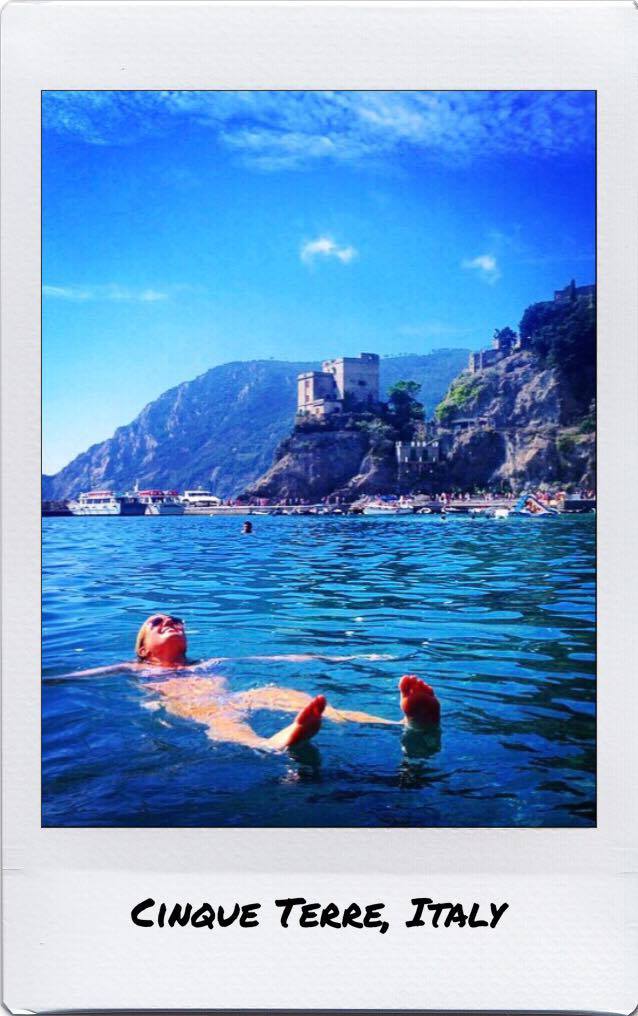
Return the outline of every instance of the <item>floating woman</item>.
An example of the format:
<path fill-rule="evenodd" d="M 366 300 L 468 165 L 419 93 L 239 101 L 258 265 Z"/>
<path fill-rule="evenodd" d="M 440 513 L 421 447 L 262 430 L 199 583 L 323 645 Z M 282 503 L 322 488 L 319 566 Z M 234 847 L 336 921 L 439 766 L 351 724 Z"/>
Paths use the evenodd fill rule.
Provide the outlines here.
<path fill-rule="evenodd" d="M 136 673 L 145 680 L 145 687 L 159 694 L 168 712 L 204 724 L 210 739 L 219 742 L 234 743 L 263 750 L 282 750 L 316 736 L 324 718 L 340 723 L 379 724 L 389 726 L 403 725 L 416 729 L 432 729 L 440 722 L 440 704 L 432 688 L 415 675 L 404 675 L 399 682 L 400 706 L 404 715 L 402 720 L 391 720 L 357 711 L 337 710 L 328 705 L 324 695 L 313 697 L 306 693 L 285 687 L 267 686 L 242 692 L 231 692 L 225 677 L 196 674 L 203 668 L 222 661 L 218 659 L 192 663 L 187 660 L 187 643 L 184 622 L 173 615 L 158 613 L 148 618 L 139 629 L 135 645 L 136 661 L 67 674 L 66 677 L 87 676 L 126 669 Z M 255 732 L 248 721 L 250 711 L 257 710 L 297 713 L 293 722 L 269 737 L 263 737 Z M 294 662 L 315 659 L 333 661 L 353 659 L 357 657 L 291 655 L 250 657 L 254 660 L 284 660 Z M 377 655 L 367 659 L 380 659 Z"/>

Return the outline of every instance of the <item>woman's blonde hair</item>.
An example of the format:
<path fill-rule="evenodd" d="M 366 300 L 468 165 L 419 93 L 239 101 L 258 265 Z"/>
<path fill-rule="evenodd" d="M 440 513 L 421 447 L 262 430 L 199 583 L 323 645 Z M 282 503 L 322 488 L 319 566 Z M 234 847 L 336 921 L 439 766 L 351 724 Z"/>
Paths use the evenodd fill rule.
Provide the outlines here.
<path fill-rule="evenodd" d="M 154 615 L 150 615 L 144 622 L 140 628 L 137 635 L 135 645 L 135 654 L 138 659 L 142 659 L 142 654 L 141 652 L 144 641 L 144 637 L 147 625 Z"/>

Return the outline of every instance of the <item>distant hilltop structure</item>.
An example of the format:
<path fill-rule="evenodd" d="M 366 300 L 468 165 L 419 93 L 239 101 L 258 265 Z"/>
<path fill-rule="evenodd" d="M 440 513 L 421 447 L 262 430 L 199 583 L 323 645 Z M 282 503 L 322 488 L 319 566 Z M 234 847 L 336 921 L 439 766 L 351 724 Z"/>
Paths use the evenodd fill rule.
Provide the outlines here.
<path fill-rule="evenodd" d="M 515 352 L 525 349 L 527 345 L 526 341 L 509 327 L 496 331 L 492 343 L 492 348 L 486 348 L 470 354 L 468 366 L 471 373 L 476 373 L 494 364 Z M 553 304 L 565 305 L 569 303 L 584 302 L 590 307 L 594 305 L 596 297 L 596 288 L 595 284 L 580 286 L 572 279 L 570 283 L 562 289 L 554 291 L 553 301 L 544 301 L 538 306 L 547 306 Z"/>
<path fill-rule="evenodd" d="M 524 348 L 520 337 L 509 328 L 496 331 L 492 343 L 492 347 L 471 353 L 469 359 L 469 369 L 471 373 L 475 373 L 490 366 L 519 349 Z"/>
<path fill-rule="evenodd" d="M 298 375 L 297 419 L 302 420 L 310 418 L 321 420 L 329 416 L 350 409 L 357 410 L 379 403 L 379 355 L 372 353 L 361 353 L 359 357 L 342 357 L 322 362 L 322 371 L 310 371 Z"/>
<path fill-rule="evenodd" d="M 596 285 L 592 284 L 578 287 L 573 278 L 569 285 L 562 289 L 554 292 L 554 302 L 562 304 L 579 300 L 586 301 L 588 306 L 593 306 L 596 296 Z"/>

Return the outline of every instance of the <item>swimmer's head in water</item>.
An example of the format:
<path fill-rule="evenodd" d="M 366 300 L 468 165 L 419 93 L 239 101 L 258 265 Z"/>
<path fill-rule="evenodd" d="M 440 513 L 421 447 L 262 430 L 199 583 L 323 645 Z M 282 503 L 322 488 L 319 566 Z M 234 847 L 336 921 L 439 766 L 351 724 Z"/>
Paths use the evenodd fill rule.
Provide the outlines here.
<path fill-rule="evenodd" d="M 138 633 L 135 646 L 135 652 L 138 659 L 145 662 L 168 666 L 184 661 L 187 646 L 184 623 L 181 619 L 171 615 L 158 613 L 150 616 L 141 627 Z"/>

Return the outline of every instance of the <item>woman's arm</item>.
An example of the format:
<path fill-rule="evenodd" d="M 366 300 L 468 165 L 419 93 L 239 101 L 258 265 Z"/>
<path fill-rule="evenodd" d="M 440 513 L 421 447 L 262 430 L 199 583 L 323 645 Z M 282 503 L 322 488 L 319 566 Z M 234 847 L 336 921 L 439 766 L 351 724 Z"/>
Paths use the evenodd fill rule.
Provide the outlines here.
<path fill-rule="evenodd" d="M 281 654 L 279 655 L 253 655 L 237 657 L 219 657 L 206 659 L 190 665 L 184 668 L 192 671 L 202 669 L 221 664 L 241 661 L 288 662 L 298 663 L 316 660 L 331 663 L 335 663 L 356 660 L 366 660 L 370 661 L 389 660 L 395 658 L 386 654 L 358 654 L 345 656 L 324 654 Z"/>
<path fill-rule="evenodd" d="M 143 665 L 136 662 L 126 661 L 120 663 L 99 667 L 69 672 L 59 675 L 53 675 L 47 678 L 47 680 L 63 680 L 68 678 L 87 677 L 120 671 L 121 670 L 135 671 L 142 669 Z"/>
<path fill-rule="evenodd" d="M 371 661 L 390 660 L 394 658 L 390 655 L 386 654 L 361 654 L 345 655 L 317 654 L 284 654 L 282 655 L 258 655 L 240 658 L 239 659 L 270 661 L 304 662 L 308 661 L 317 660 L 328 662 L 340 662 L 361 659 Z"/>

